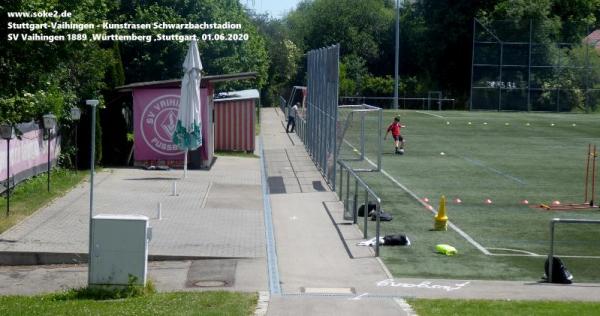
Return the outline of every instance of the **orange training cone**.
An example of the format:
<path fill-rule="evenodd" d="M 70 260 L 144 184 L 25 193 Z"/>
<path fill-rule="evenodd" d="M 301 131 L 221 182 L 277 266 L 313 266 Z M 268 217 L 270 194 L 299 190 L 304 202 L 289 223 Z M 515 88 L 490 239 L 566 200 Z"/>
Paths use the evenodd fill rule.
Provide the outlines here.
<path fill-rule="evenodd" d="M 445 196 L 441 196 L 440 202 L 437 214 L 434 218 L 434 230 L 439 231 L 445 231 L 447 230 L 447 226 L 448 218 L 446 215 L 446 201 Z"/>

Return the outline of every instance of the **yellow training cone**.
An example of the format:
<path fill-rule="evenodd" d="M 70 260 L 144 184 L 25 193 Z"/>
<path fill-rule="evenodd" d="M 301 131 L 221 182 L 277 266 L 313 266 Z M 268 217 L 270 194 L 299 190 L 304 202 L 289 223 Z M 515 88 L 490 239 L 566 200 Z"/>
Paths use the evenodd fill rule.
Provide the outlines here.
<path fill-rule="evenodd" d="M 445 196 L 442 196 L 440 200 L 439 206 L 437 214 L 434 218 L 434 230 L 439 231 L 446 231 L 447 229 L 447 224 L 448 218 L 446 215 L 446 201 Z"/>

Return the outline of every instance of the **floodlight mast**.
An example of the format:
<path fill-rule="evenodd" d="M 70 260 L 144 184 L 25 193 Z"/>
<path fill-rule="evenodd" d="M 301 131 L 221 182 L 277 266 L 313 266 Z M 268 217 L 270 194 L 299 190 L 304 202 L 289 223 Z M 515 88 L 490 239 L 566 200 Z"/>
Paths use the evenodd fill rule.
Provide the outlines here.
<path fill-rule="evenodd" d="M 399 0 L 396 0 L 396 22 L 395 45 L 395 70 L 394 91 L 394 95 L 393 108 L 398 109 L 398 100 L 399 68 L 399 11 L 400 9 L 399 4 Z"/>

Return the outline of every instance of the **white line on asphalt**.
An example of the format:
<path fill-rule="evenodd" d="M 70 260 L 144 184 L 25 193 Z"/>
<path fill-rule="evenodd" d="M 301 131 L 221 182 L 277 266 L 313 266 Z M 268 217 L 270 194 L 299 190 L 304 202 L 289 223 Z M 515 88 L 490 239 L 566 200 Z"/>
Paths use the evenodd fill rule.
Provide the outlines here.
<path fill-rule="evenodd" d="M 368 295 L 368 293 L 364 293 L 362 294 L 361 294 L 352 298 L 348 299 L 351 300 L 361 300 L 362 297 Z"/>
<path fill-rule="evenodd" d="M 201 208 L 205 208 L 208 198 L 210 191 L 211 187 L 212 188 L 213 183 L 214 182 L 210 181 L 208 186 L 207 189 L 206 193 L 203 199 L 201 206 Z"/>

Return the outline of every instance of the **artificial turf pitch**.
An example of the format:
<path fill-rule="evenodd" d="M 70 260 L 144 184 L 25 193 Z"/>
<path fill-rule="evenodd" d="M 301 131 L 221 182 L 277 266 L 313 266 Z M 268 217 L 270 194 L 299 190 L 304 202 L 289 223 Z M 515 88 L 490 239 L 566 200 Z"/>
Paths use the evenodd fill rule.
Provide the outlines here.
<path fill-rule="evenodd" d="M 386 173 L 422 199 L 428 198 L 432 206 L 437 209 L 440 196 L 445 195 L 448 201 L 447 210 L 450 221 L 493 255 L 486 255 L 451 228 L 446 232 L 432 231 L 434 214 L 381 172 L 361 173 L 362 177 L 380 194 L 383 210 L 393 214 L 395 220 L 382 224 L 382 234 L 406 233 L 413 243 L 410 247 L 381 247 L 381 256 L 395 277 L 414 276 L 420 277 L 539 280 L 543 273 L 543 264 L 549 249 L 549 220 L 556 217 L 600 220 L 600 210 L 564 211 L 547 211 L 530 206 L 557 201 L 564 203 L 582 203 L 584 199 L 584 179 L 588 144 L 600 144 L 600 116 L 593 114 L 511 113 L 454 111 L 442 112 L 403 111 L 384 111 L 384 128 L 399 114 L 403 125 L 402 133 L 406 140 L 406 155 L 395 155 L 390 137 L 383 145 L 382 166 Z M 579 225 L 558 224 L 555 237 L 557 255 L 561 257 L 575 277 L 576 282 L 600 282 L 600 225 L 587 224 Z M 377 147 L 376 115 L 366 115 L 366 157 L 375 163 Z M 346 133 L 340 153 L 341 158 L 355 158 L 357 153 L 348 144 L 359 145 L 360 130 L 355 119 Z M 435 254 L 435 244 L 446 243 L 456 247 L 459 254 L 451 257 Z M 369 235 L 373 236 L 375 224 L 369 223 Z M 367 162 L 354 162 L 355 167 L 364 167 Z M 530 205 L 521 204 L 523 200 L 528 200 Z M 490 199 L 493 203 L 485 204 L 485 199 Z M 460 204 L 453 202 L 457 198 L 461 200 Z"/>

